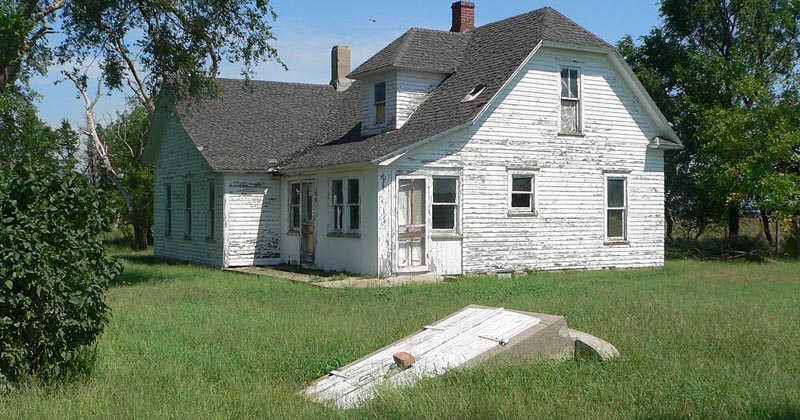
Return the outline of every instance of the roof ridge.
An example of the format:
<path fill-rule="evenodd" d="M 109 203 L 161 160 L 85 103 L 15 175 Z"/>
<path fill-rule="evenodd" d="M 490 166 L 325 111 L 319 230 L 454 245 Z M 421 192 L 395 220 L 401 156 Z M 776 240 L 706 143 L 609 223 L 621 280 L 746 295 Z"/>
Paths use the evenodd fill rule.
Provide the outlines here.
<path fill-rule="evenodd" d="M 247 83 L 266 84 L 276 84 L 289 86 L 308 87 L 319 87 L 321 88 L 330 87 L 330 84 L 321 84 L 298 82 L 293 82 L 279 81 L 267 80 L 251 79 L 247 81 Z M 216 77 L 215 81 L 234 82 L 245 83 L 244 79 L 238 79 L 222 77 Z"/>

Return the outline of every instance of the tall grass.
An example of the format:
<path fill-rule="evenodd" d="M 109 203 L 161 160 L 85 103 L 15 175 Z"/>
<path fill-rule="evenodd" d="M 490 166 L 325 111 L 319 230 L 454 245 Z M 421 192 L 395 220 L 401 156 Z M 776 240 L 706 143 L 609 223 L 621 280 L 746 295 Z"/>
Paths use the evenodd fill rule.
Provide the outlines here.
<path fill-rule="evenodd" d="M 507 419 L 689 419 L 800 418 L 800 263 L 765 264 L 670 261 L 664 269 L 557 273 L 539 273 L 515 279 L 471 278 L 452 283 L 385 289 L 342 290 L 316 288 L 300 284 L 185 265 L 157 264 L 146 254 L 125 254 L 126 270 L 108 296 L 114 317 L 98 345 L 96 366 L 90 378 L 52 388 L 31 383 L 0 401 L 0 419 L 458 419 L 468 418 Z M 611 364 L 587 361 L 551 362 L 486 367 L 452 373 L 406 389 L 388 393 L 359 410 L 339 411 L 311 403 L 297 394 L 314 379 L 470 303 L 565 315 L 570 326 L 599 336 L 616 345 L 623 356 Z"/>

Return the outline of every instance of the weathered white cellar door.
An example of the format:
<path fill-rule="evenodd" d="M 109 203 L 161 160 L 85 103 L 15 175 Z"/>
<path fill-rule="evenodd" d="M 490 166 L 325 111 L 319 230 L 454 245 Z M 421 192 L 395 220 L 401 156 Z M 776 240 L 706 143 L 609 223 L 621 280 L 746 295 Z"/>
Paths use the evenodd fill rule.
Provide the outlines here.
<path fill-rule="evenodd" d="M 315 206 L 315 187 L 313 182 L 301 182 L 301 237 L 300 246 L 301 264 L 306 265 L 314 265 L 314 253 L 315 243 L 314 228 Z"/>
<path fill-rule="evenodd" d="M 427 269 L 426 254 L 426 180 L 422 178 L 400 178 L 398 189 L 398 235 L 397 242 L 398 246 L 397 261 L 398 268 L 402 270 Z"/>

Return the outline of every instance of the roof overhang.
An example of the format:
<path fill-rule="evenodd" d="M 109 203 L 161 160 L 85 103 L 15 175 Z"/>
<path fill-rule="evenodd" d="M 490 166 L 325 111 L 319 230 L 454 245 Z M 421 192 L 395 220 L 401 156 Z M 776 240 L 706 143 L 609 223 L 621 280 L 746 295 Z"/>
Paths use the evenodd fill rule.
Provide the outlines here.
<path fill-rule="evenodd" d="M 437 74 L 452 75 L 456 70 L 446 70 L 434 69 L 416 68 L 404 66 L 388 65 L 385 66 L 365 71 L 355 72 L 350 73 L 345 77 L 355 80 L 360 80 L 389 71 L 411 71 L 416 72 Z"/>

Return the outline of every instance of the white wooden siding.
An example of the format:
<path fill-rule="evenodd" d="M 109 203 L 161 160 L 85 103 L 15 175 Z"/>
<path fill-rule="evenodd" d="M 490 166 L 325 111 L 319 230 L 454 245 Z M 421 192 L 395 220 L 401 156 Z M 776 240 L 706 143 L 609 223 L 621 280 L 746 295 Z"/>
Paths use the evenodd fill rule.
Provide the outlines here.
<path fill-rule="evenodd" d="M 467 273 L 531 269 L 592 269 L 610 267 L 642 267 L 663 265 L 664 195 L 663 152 L 646 148 L 654 133 L 649 121 L 630 92 L 602 55 L 541 49 L 498 97 L 497 101 L 474 126 L 441 139 L 396 162 L 381 173 L 393 183 L 396 173 L 435 167 L 462 168 L 463 271 Z M 629 198 L 628 245 L 605 245 L 604 218 L 604 170 L 627 170 Z M 564 64 L 581 67 L 582 101 L 584 137 L 559 136 L 559 69 Z M 508 169 L 514 167 L 537 168 L 538 217 L 510 217 L 508 213 Z M 386 223 L 380 223 L 381 269 L 391 268 L 391 250 L 383 242 L 392 238 Z M 384 185 L 380 204 L 393 208 L 393 198 L 386 193 L 394 188 Z M 382 217 L 393 217 L 393 210 L 381 210 Z"/>
<path fill-rule="evenodd" d="M 386 72 L 366 78 L 361 80 L 362 121 L 362 135 L 372 135 L 381 133 L 395 128 L 397 121 L 396 113 L 397 95 L 397 73 L 394 71 L 386 71 Z M 380 82 L 386 82 L 386 123 L 378 125 L 375 122 L 374 85 Z"/>
<path fill-rule="evenodd" d="M 378 275 L 377 238 L 377 171 L 374 167 L 361 170 L 349 170 L 323 171 L 305 174 L 290 174 L 282 178 L 280 182 L 281 193 L 280 208 L 282 261 L 291 264 L 300 264 L 300 235 L 289 231 L 289 212 L 288 207 L 289 183 L 300 181 L 314 181 L 316 193 L 316 203 L 314 224 L 315 240 L 315 258 L 314 265 L 318 269 L 356 274 Z M 328 235 L 332 222 L 330 186 L 333 179 L 359 179 L 361 226 L 357 236 Z"/>
<path fill-rule="evenodd" d="M 429 95 L 447 76 L 443 74 L 402 70 L 397 72 L 396 124 L 395 128 L 399 129 L 404 125 L 420 105 Z"/>
<path fill-rule="evenodd" d="M 244 266 L 277 264 L 281 262 L 280 206 L 281 198 L 280 181 L 268 175 L 227 175 L 225 179 L 225 246 L 226 266 Z"/>
<path fill-rule="evenodd" d="M 154 167 L 154 207 L 155 237 L 154 252 L 156 256 L 173 260 L 220 266 L 223 264 L 223 225 L 222 221 L 223 209 L 223 187 L 221 177 L 213 173 L 208 165 L 180 125 L 175 119 L 170 119 L 164 129 L 164 137 Z M 192 238 L 185 238 L 184 224 L 186 183 L 192 183 Z M 209 182 L 215 182 L 215 238 L 208 238 L 208 222 Z M 172 235 L 166 235 L 166 184 L 171 184 L 172 196 Z"/>

